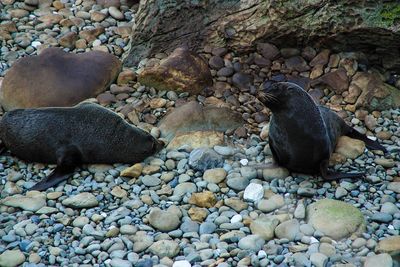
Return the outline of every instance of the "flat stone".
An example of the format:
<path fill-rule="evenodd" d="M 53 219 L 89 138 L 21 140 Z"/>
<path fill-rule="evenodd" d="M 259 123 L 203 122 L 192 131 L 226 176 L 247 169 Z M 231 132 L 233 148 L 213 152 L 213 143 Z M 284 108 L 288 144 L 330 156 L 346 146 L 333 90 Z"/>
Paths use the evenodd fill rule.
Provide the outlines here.
<path fill-rule="evenodd" d="M 20 208 L 24 210 L 36 212 L 46 205 L 46 200 L 44 195 L 39 195 L 32 197 L 17 195 L 11 196 L 6 198 L 2 200 L 0 200 L 0 205 L 4 205 L 7 206 Z"/>
<path fill-rule="evenodd" d="M 177 149 L 185 145 L 186 145 L 194 149 L 199 148 L 206 147 L 211 148 L 217 145 L 222 145 L 224 142 L 224 135 L 222 132 L 212 131 L 189 131 L 191 132 L 179 133 L 171 140 L 172 141 L 168 144 L 167 149 Z"/>
<path fill-rule="evenodd" d="M 86 192 L 75 195 L 63 200 L 62 203 L 63 205 L 74 208 L 89 208 L 98 206 L 98 201 L 94 195 L 91 193 Z"/>
<path fill-rule="evenodd" d="M 392 258 L 389 254 L 385 253 L 382 254 L 369 256 L 365 259 L 364 267 L 378 267 L 376 266 L 383 267 L 391 267 L 393 266 L 393 262 Z"/>
<path fill-rule="evenodd" d="M 5 250 L 0 256 L 0 266 L 8 267 L 12 267 L 21 266 L 21 265 L 25 260 L 25 255 L 19 250 Z"/>
<path fill-rule="evenodd" d="M 192 101 L 184 105 L 174 109 L 171 113 L 167 114 L 160 122 L 158 126 L 161 132 L 161 137 L 171 140 L 178 132 L 182 133 L 194 131 L 209 131 L 207 130 L 224 132 L 230 129 L 235 129 L 243 125 L 243 121 L 242 117 L 239 113 L 235 112 L 228 108 L 210 106 L 204 107 L 195 101 Z"/>
<path fill-rule="evenodd" d="M 149 222 L 152 226 L 158 230 L 165 232 L 168 232 L 174 230 L 178 228 L 181 222 L 179 217 L 174 213 L 169 210 L 165 211 L 162 210 L 158 208 L 153 208 L 150 213 L 149 216 Z"/>
<path fill-rule="evenodd" d="M 307 211 L 307 223 L 314 227 L 315 229 L 336 240 L 338 240 L 349 236 L 353 234 L 360 234 L 365 228 L 365 221 L 361 212 L 353 206 L 344 202 L 330 199 L 322 199 L 308 206 Z"/>
<path fill-rule="evenodd" d="M 176 256 L 179 252 L 180 251 L 179 246 L 175 241 L 169 240 L 161 240 L 154 243 L 149 247 L 149 251 L 153 254 L 158 256 L 160 258 L 167 257 L 172 258 Z"/>

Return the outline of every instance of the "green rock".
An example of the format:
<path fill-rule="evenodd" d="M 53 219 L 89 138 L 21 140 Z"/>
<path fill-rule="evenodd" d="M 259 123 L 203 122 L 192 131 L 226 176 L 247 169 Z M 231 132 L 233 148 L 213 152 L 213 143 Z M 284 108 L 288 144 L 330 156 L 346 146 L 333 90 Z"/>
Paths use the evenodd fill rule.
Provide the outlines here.
<path fill-rule="evenodd" d="M 365 220 L 361 212 L 353 206 L 344 202 L 330 199 L 322 199 L 310 205 L 307 209 L 307 223 L 313 226 L 317 230 L 334 239 L 339 240 L 347 237 L 353 234 L 358 235 L 364 231 L 366 225 Z"/>

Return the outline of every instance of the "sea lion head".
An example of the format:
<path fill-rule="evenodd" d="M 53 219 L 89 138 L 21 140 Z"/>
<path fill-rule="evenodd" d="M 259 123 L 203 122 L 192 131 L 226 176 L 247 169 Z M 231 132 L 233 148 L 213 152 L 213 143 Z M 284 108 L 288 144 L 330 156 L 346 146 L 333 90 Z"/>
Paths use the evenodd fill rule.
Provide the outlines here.
<path fill-rule="evenodd" d="M 289 82 L 280 82 L 272 84 L 269 88 L 259 92 L 257 97 L 261 102 L 273 112 L 279 110 L 284 109 L 291 98 L 299 93 L 299 90 L 302 91 L 302 88 L 296 84 Z"/>

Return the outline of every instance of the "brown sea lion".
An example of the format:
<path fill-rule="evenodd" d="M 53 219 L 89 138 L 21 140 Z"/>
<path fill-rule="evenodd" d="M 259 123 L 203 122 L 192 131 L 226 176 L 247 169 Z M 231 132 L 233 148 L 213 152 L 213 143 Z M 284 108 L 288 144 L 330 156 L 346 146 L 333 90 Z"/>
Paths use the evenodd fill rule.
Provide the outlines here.
<path fill-rule="evenodd" d="M 385 148 L 376 141 L 371 140 L 365 135 L 360 133 L 345 123 L 345 121 L 327 107 L 318 106 L 309 94 L 299 86 L 293 83 L 287 82 L 280 82 L 270 86 L 269 88 L 259 94 L 259 99 L 271 110 L 273 114 L 270 121 L 269 138 L 269 144 L 275 161 L 280 165 L 285 167 L 294 172 L 313 174 L 320 173 L 325 180 L 333 180 L 343 178 L 359 178 L 363 176 L 363 173 L 343 173 L 333 172 L 328 170 L 328 161 L 335 149 L 339 137 L 343 135 L 364 141 L 368 149 L 377 150 L 381 150 L 387 152 Z"/>
<path fill-rule="evenodd" d="M 31 190 L 44 190 L 55 185 L 69 177 L 76 167 L 82 164 L 99 163 L 137 163 L 160 150 L 165 145 L 146 132 L 129 124 L 115 113 L 99 105 L 91 103 L 82 103 L 71 108 L 60 108 L 17 109 L 6 113 L 0 122 L 0 138 L 5 146 L 11 153 L 24 160 L 35 162 L 57 164 L 56 168 L 50 175 L 34 186 Z"/>

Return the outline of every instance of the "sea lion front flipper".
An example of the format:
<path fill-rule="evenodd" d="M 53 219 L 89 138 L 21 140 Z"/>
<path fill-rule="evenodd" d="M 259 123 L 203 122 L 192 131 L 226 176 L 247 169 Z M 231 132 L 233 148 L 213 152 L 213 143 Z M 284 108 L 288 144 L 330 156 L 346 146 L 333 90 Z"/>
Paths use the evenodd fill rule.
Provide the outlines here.
<path fill-rule="evenodd" d="M 48 176 L 38 183 L 29 189 L 31 190 L 42 191 L 54 186 L 63 181 L 69 178 L 69 177 L 75 169 L 81 162 L 81 155 L 80 151 L 76 147 L 72 145 L 67 145 L 69 146 L 64 146 L 58 149 L 56 153 L 57 157 L 57 166 L 53 172 Z"/>
<path fill-rule="evenodd" d="M 346 178 L 351 179 L 360 179 L 364 177 L 366 175 L 363 173 L 342 173 L 328 170 L 328 161 L 324 161 L 320 166 L 320 173 L 324 180 L 328 181 L 332 181 Z"/>
<path fill-rule="evenodd" d="M 346 136 L 348 136 L 352 138 L 361 140 L 365 143 L 367 148 L 371 150 L 382 150 L 386 155 L 387 151 L 386 148 L 381 145 L 378 141 L 376 141 L 369 139 L 366 135 L 362 134 L 356 130 L 350 127 L 349 126 L 349 130 L 346 134 Z"/>

